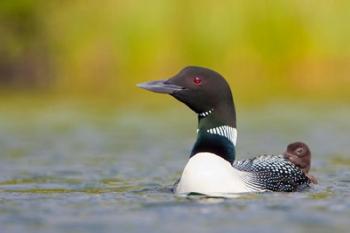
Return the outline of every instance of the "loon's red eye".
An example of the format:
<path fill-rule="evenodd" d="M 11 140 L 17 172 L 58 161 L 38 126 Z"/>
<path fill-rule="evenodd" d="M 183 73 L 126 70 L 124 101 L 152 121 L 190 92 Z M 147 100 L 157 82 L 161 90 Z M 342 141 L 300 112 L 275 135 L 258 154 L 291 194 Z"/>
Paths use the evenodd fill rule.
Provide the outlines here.
<path fill-rule="evenodd" d="M 193 78 L 193 83 L 196 85 L 200 85 L 202 81 L 200 77 L 196 76 Z"/>

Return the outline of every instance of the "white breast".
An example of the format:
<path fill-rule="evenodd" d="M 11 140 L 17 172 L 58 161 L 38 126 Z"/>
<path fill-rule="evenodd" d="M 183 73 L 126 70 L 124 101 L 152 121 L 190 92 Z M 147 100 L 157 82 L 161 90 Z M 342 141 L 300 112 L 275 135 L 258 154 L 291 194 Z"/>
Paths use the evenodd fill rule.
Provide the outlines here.
<path fill-rule="evenodd" d="M 194 192 L 209 195 L 227 194 L 234 193 L 254 192 L 256 191 L 246 185 L 243 179 L 249 174 L 238 170 L 232 167 L 230 163 L 219 156 L 211 153 L 203 152 L 205 153 L 199 153 L 190 158 L 184 169 L 179 183 L 176 189 L 176 193 L 183 194 Z"/>

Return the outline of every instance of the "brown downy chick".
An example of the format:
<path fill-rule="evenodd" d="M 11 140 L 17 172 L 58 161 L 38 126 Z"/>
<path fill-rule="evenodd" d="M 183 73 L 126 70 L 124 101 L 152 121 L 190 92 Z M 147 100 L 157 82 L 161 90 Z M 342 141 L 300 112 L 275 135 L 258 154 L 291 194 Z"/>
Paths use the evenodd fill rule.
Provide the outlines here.
<path fill-rule="evenodd" d="M 313 184 L 317 184 L 318 182 L 316 178 L 308 173 L 310 169 L 311 163 L 311 152 L 309 148 L 305 143 L 299 142 L 294 142 L 296 143 L 292 143 L 287 146 L 287 150 L 283 153 L 284 158 L 288 160 L 301 169 Z"/>

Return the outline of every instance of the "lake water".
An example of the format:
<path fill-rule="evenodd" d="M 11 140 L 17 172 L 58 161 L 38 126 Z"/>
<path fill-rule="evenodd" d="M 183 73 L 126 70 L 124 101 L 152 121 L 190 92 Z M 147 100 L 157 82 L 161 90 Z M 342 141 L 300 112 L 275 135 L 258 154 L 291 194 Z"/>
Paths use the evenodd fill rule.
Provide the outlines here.
<path fill-rule="evenodd" d="M 97 111 L 72 105 L 57 104 L 32 110 L 6 106 L 0 108 L 0 233 L 77 232 L 189 232 L 193 233 L 218 232 L 270 233 L 275 232 L 333 232 L 349 232 L 350 226 L 350 110 L 349 106 L 319 105 L 276 104 L 258 108 L 238 109 L 238 158 L 246 158 L 263 153 L 281 153 L 288 143 L 298 140 L 307 141 L 313 153 L 311 173 L 319 179 L 319 184 L 306 192 L 247 194 L 228 199 L 206 198 L 201 196 L 185 197 L 176 196 L 170 191 L 171 186 L 179 176 L 188 158 L 188 154 L 195 139 L 196 123 L 195 115 L 179 104 L 171 110 L 147 112 L 135 109 L 125 108 L 113 111 Z"/>

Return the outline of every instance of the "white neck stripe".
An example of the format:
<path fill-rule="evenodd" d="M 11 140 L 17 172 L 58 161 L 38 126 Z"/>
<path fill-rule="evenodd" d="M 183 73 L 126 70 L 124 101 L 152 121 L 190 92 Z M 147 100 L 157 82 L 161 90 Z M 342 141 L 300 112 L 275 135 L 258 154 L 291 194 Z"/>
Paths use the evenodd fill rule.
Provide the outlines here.
<path fill-rule="evenodd" d="M 213 128 L 207 130 L 208 133 L 213 134 L 219 135 L 225 137 L 229 140 L 236 146 L 237 136 L 237 132 L 236 128 L 234 128 L 230 126 L 224 125 L 225 126 L 221 126 Z"/>

